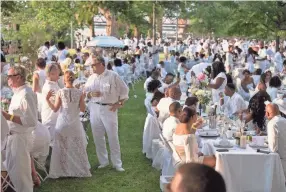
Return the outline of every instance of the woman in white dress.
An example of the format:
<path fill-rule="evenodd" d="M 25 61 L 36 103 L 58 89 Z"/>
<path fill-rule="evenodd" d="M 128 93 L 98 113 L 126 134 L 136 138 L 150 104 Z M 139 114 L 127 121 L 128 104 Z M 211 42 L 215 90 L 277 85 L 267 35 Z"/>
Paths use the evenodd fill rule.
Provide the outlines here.
<path fill-rule="evenodd" d="M 177 126 L 173 135 L 173 143 L 175 147 L 178 154 L 183 161 L 184 162 L 188 159 L 192 160 L 190 162 L 205 164 L 211 167 L 215 167 L 215 162 L 216 160 L 214 156 L 205 156 L 204 157 L 202 153 L 199 153 L 197 140 L 196 139 L 195 133 L 198 127 L 200 127 L 202 123 L 202 121 L 198 120 L 196 110 L 188 107 L 184 108 L 181 115 L 179 119 L 181 121 L 180 122 Z M 188 150 L 190 151 L 190 157 L 186 157 L 186 151 L 185 146 L 187 142 L 186 139 L 190 139 L 189 144 L 190 145 Z"/>
<path fill-rule="evenodd" d="M 246 100 L 248 101 L 250 99 L 251 91 L 254 91 L 255 87 L 255 84 L 253 78 L 252 78 L 249 70 L 245 69 L 243 72 L 244 77 L 241 81 L 240 85 L 238 87 L 238 91 L 241 96 Z"/>
<path fill-rule="evenodd" d="M 45 99 L 49 91 L 53 90 L 56 93 L 60 88 L 58 84 L 59 74 L 60 73 L 58 65 L 54 64 L 50 64 L 52 65 L 49 65 L 46 72 L 47 76 L 47 78 L 43 87 L 42 92 L 42 99 L 43 97 L 41 114 L 42 124 L 48 129 L 50 133 L 51 141 L 53 141 L 54 135 L 54 131 L 57 120 L 58 114 L 52 110 L 51 109 Z M 55 102 L 55 98 L 50 98 L 51 102 Z"/>
<path fill-rule="evenodd" d="M 266 90 L 267 92 L 270 96 L 272 101 L 277 98 L 278 89 L 280 88 L 282 83 L 279 77 L 277 76 L 275 76 L 271 78 L 269 84 L 269 88 L 268 86 Z"/>
<path fill-rule="evenodd" d="M 234 46 L 230 45 L 228 47 L 228 52 L 226 53 L 226 57 L 225 64 L 226 72 L 229 73 L 233 68 L 233 61 L 234 57 L 232 51 L 233 53 L 233 47 Z"/>
<path fill-rule="evenodd" d="M 55 131 L 55 135 L 52 152 L 49 176 L 50 178 L 69 177 L 91 177 L 90 166 L 86 150 L 87 142 L 83 126 L 79 119 L 79 115 L 80 111 L 85 113 L 85 94 L 80 91 L 80 90 L 73 87 L 73 82 L 75 79 L 73 72 L 67 70 L 64 74 L 64 78 L 66 87 L 57 92 L 55 105 L 50 100 L 54 93 L 53 90 L 49 92 L 46 98 L 46 100 L 53 111 L 56 112 L 60 110 L 57 122 Z"/>
<path fill-rule="evenodd" d="M 217 61 L 212 64 L 212 78 L 211 83 L 208 84 L 208 87 L 212 89 L 212 97 L 213 103 L 218 103 L 220 99 L 219 95 L 222 91 L 223 94 L 226 85 L 227 83 L 227 77 L 225 73 L 225 68 L 223 63 L 218 61 Z"/>
<path fill-rule="evenodd" d="M 189 69 L 186 64 L 187 60 L 187 58 L 183 56 L 182 55 L 179 59 L 180 63 L 179 61 L 178 68 L 178 73 L 180 73 L 180 76 L 183 80 L 185 77 L 186 70 L 187 72 Z"/>
<path fill-rule="evenodd" d="M 254 71 L 254 63 L 256 62 L 255 59 L 255 53 L 251 47 L 248 49 L 248 52 L 245 57 L 245 62 L 246 66 L 245 64 L 245 69 L 248 69 L 252 74 Z"/>
<path fill-rule="evenodd" d="M 40 112 L 41 112 L 41 108 L 42 96 L 42 89 L 46 79 L 46 73 L 45 69 L 46 65 L 46 61 L 42 58 L 38 58 L 36 63 L 37 69 L 34 73 L 33 76 L 33 82 L 32 87 L 33 91 L 37 94 L 38 110 Z"/>

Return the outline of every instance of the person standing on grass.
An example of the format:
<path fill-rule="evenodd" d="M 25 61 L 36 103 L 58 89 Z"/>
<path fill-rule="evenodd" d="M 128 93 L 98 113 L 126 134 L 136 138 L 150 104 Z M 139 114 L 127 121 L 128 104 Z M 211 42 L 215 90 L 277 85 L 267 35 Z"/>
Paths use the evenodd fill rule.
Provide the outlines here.
<path fill-rule="evenodd" d="M 49 91 L 46 97 L 46 101 L 51 109 L 55 112 L 60 111 L 58 116 L 57 123 L 55 129 L 53 148 L 51 158 L 50 168 L 49 175 L 50 178 L 69 177 L 91 177 L 90 166 L 86 150 L 87 142 L 86 137 L 83 126 L 79 118 L 79 113 L 85 111 L 85 94 L 83 94 L 81 90 L 73 87 L 73 83 L 75 79 L 75 74 L 71 71 L 66 71 L 64 74 L 65 88 L 59 90 L 56 96 L 55 104 L 49 99 L 56 93 L 52 90 Z"/>
<path fill-rule="evenodd" d="M 103 168 L 109 165 L 109 161 L 106 146 L 105 133 L 107 133 L 108 140 L 110 148 L 111 158 L 112 163 L 114 168 L 118 171 L 125 171 L 122 167 L 121 155 L 118 134 L 118 114 L 117 116 L 118 109 L 123 107 L 124 103 L 128 98 L 129 90 L 127 86 L 117 73 L 109 70 L 105 69 L 105 62 L 103 57 L 99 56 L 92 55 L 93 58 L 91 66 L 94 72 L 88 79 L 85 85 L 85 90 L 90 101 L 88 105 L 90 112 L 90 117 L 91 127 L 95 143 L 97 156 L 100 164 L 99 168 Z"/>

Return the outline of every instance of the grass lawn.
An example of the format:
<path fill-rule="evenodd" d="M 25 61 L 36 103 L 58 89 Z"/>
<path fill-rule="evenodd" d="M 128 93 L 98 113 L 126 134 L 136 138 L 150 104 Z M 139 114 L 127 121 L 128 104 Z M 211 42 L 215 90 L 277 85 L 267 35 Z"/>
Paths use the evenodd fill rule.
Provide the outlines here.
<path fill-rule="evenodd" d="M 145 93 L 143 89 L 143 83 L 142 81 L 135 86 L 135 91 L 130 90 L 129 99 L 122 110 L 119 111 L 119 134 L 122 157 L 123 165 L 125 172 L 117 172 L 110 166 L 106 168 L 98 170 L 97 167 L 99 164 L 96 156 L 94 143 L 90 128 L 88 129 L 89 143 L 87 149 L 90 164 L 92 168 L 91 172 L 93 176 L 91 178 L 77 179 L 72 178 L 66 179 L 56 179 L 58 180 L 49 179 L 44 182 L 39 189 L 34 190 L 37 192 L 156 192 L 160 191 L 159 180 L 160 172 L 151 167 L 151 162 L 142 153 L 142 136 L 144 123 L 146 116 L 145 108 L 144 105 Z M 133 97 L 136 93 L 137 98 Z"/>

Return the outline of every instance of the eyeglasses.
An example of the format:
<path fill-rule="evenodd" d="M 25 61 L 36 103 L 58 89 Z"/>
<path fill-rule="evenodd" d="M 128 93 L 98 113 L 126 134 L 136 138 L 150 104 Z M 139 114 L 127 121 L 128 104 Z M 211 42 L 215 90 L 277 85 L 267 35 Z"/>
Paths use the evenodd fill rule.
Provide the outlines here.
<path fill-rule="evenodd" d="M 18 76 L 20 74 L 15 74 L 13 75 L 7 75 L 7 79 L 12 78 L 10 77 Z"/>

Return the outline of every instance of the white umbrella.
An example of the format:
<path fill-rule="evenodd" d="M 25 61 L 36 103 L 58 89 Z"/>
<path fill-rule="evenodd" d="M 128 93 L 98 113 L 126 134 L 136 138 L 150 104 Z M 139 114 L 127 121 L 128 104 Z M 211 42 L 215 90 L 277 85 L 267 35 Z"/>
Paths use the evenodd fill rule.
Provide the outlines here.
<path fill-rule="evenodd" d="M 87 47 L 106 47 L 113 48 L 111 47 L 119 48 L 123 48 L 124 46 L 123 42 L 116 38 L 117 37 L 109 36 L 99 36 L 92 39 L 92 40 L 87 43 Z"/>

